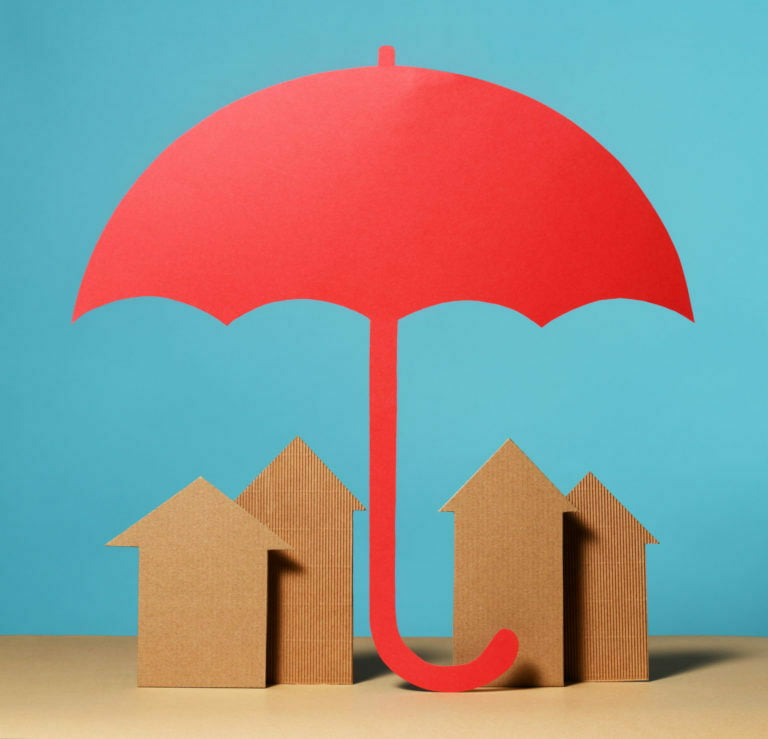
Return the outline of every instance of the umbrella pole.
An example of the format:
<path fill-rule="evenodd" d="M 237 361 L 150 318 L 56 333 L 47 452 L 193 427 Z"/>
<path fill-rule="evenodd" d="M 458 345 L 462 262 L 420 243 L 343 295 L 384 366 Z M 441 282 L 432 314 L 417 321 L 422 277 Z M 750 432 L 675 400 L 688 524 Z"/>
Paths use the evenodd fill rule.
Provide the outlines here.
<path fill-rule="evenodd" d="M 397 625 L 395 589 L 397 429 L 397 333 L 398 323 L 396 319 L 372 319 L 370 338 L 370 491 L 369 499 L 370 547 L 370 576 L 369 580 L 371 632 L 379 655 L 391 670 L 407 681 L 424 689 L 438 691 L 459 691 L 468 690 L 487 684 L 505 672 L 515 660 L 518 646 L 516 636 L 509 630 L 500 630 L 477 659 L 463 665 L 437 666 L 424 661 L 410 650 L 403 641 Z"/>

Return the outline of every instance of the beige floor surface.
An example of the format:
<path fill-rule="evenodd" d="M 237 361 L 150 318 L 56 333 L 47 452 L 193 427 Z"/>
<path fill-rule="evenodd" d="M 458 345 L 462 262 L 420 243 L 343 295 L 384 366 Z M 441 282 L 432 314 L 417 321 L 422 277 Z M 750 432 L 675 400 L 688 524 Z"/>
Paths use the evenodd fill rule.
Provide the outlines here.
<path fill-rule="evenodd" d="M 531 737 L 725 737 L 768 738 L 768 638 L 714 637 L 652 637 L 650 683 L 588 683 L 559 688 L 478 691 L 461 694 L 434 694 L 412 689 L 382 666 L 369 639 L 356 639 L 356 684 L 352 686 L 274 686 L 264 690 L 135 688 L 135 639 L 130 637 L 0 636 L 0 735 L 3 739 L 178 738 L 297 737 Z M 450 640 L 425 638 L 408 640 L 425 658 L 445 663 L 450 653 Z"/>

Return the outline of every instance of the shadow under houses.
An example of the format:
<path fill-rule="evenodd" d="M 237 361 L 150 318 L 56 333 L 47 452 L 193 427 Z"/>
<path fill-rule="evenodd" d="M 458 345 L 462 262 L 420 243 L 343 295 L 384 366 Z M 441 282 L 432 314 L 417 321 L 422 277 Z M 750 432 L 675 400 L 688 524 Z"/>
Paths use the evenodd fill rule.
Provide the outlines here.
<path fill-rule="evenodd" d="M 375 651 L 375 647 L 371 647 L 372 651 L 355 652 L 354 657 L 354 682 L 359 683 L 374 679 L 391 672 Z M 438 648 L 433 650 L 420 646 L 414 649 L 422 659 L 429 662 L 446 664 L 446 651 Z M 403 681 L 397 686 L 402 689 L 420 691 L 421 689 Z"/>
<path fill-rule="evenodd" d="M 704 648 L 699 650 L 691 648 L 671 650 L 656 650 L 651 646 L 649 657 L 649 679 L 653 681 L 688 673 L 707 666 L 730 660 L 737 659 L 745 655 L 740 652 L 726 649 Z"/>
<path fill-rule="evenodd" d="M 354 682 L 359 683 L 367 681 L 386 674 L 389 672 L 389 668 L 384 664 L 379 655 L 375 653 L 368 653 L 354 654 L 353 659 L 353 668 Z"/>

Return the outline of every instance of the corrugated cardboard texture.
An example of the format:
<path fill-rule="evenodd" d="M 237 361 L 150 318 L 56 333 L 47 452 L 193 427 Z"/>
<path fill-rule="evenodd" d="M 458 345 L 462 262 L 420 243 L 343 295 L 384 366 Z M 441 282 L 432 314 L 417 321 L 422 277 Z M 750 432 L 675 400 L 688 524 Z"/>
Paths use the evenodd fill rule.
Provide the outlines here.
<path fill-rule="evenodd" d="M 271 552 L 269 568 L 268 681 L 276 683 L 304 683 L 347 684 L 353 682 L 352 512 L 365 508 L 300 438 L 296 438 L 278 456 L 238 497 L 237 502 L 291 545 L 290 552 Z"/>
<path fill-rule="evenodd" d="M 267 550 L 285 548 L 287 544 L 203 478 L 199 478 L 110 542 L 109 546 L 139 546 L 138 685 L 164 687 L 264 687 L 266 670 Z"/>
<path fill-rule="evenodd" d="M 600 681 L 647 680 L 649 673 L 647 636 L 647 605 L 645 559 L 645 543 L 659 543 L 600 482 L 589 472 L 567 496 L 578 512 L 566 514 L 564 523 L 565 539 L 564 566 L 566 594 L 566 676 L 569 681 Z"/>
<path fill-rule="evenodd" d="M 562 546 L 563 513 L 574 509 L 568 501 L 526 455 L 512 441 L 507 441 L 441 509 L 455 513 L 454 545 L 454 661 L 459 664 L 476 658 L 500 628 L 509 628 L 517 634 L 520 644 L 519 654 L 512 668 L 491 684 L 499 686 L 559 686 L 564 684 L 563 649 L 563 583 Z"/>

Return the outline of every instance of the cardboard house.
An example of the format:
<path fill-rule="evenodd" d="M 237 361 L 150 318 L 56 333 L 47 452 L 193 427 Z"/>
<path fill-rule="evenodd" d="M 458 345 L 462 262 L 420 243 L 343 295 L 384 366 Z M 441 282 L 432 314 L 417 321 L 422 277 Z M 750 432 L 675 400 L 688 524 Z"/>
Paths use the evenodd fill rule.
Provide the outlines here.
<path fill-rule="evenodd" d="M 107 545 L 139 547 L 138 685 L 164 687 L 265 687 L 267 618 L 267 551 L 288 548 L 284 541 L 203 478 L 199 478 L 111 541 Z"/>
<path fill-rule="evenodd" d="M 200 477 L 107 544 L 139 548 L 138 686 L 182 687 L 263 687 L 268 683 L 353 683 L 352 513 L 365 508 L 301 439 L 296 437 L 234 501 Z M 645 544 L 658 542 L 590 472 L 565 497 L 515 444 L 508 440 L 440 510 L 454 512 L 454 662 L 472 662 L 501 627 L 515 631 L 521 647 L 514 665 L 491 686 L 561 686 L 567 681 L 648 680 L 647 614 Z"/>
<path fill-rule="evenodd" d="M 347 684 L 353 682 L 353 624 L 352 577 L 353 511 L 365 510 L 363 506 L 308 446 L 298 436 L 249 484 L 237 500 L 242 507 L 291 545 L 290 551 L 271 552 L 269 557 L 268 680 L 275 683 L 310 683 Z"/>
<path fill-rule="evenodd" d="M 512 629 L 520 640 L 520 649 L 514 665 L 491 686 L 560 686 L 564 683 L 563 603 L 563 514 L 575 508 L 523 452 L 509 439 L 440 510 L 454 513 L 454 626 L 453 649 L 455 664 L 475 659 L 500 628 Z"/>
<path fill-rule="evenodd" d="M 564 539 L 566 676 L 569 681 L 593 681 L 647 680 L 649 675 L 647 631 L 647 610 L 645 545 L 658 542 L 607 489 L 593 474 L 588 473 L 567 496 L 577 511 L 566 514 Z"/>

